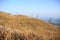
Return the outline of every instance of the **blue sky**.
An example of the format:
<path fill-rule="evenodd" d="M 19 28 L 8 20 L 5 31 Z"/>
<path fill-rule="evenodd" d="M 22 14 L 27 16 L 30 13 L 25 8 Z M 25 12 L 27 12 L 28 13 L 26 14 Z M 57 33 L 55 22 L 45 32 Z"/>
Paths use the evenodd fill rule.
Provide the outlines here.
<path fill-rule="evenodd" d="M 36 16 L 38 13 L 40 18 L 48 17 L 52 18 L 50 17 L 56 18 L 60 18 L 60 0 L 0 0 L 0 11 L 4 11 L 12 14 L 21 14 L 30 16 L 35 17 L 36 17 Z"/>

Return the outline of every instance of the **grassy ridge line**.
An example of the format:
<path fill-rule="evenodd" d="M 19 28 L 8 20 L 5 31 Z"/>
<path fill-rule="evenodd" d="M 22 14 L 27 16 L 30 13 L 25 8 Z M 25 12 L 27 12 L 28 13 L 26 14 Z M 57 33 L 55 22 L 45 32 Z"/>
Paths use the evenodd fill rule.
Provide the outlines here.
<path fill-rule="evenodd" d="M 5 28 L 11 31 L 11 32 L 24 33 L 25 37 L 27 34 L 36 35 L 42 36 L 43 39 L 51 39 L 52 37 L 52 40 L 55 36 L 57 39 L 59 34 L 58 33 L 58 27 L 48 23 L 44 21 L 39 19 L 33 18 L 27 16 L 19 15 L 12 15 L 2 12 L 0 12 L 0 25 L 1 25 Z M 33 38 L 32 37 L 32 39 L 33 39 Z"/>

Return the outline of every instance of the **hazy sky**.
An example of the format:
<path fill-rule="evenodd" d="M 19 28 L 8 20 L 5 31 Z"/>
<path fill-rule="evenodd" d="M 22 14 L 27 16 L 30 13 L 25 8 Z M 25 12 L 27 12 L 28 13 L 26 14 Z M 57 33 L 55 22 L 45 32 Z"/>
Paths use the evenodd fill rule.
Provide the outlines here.
<path fill-rule="evenodd" d="M 38 13 L 39 15 L 39 17 L 49 17 L 60 18 L 60 0 L 0 0 L 0 11 L 10 12 L 12 14 L 17 14 L 15 13 L 20 14 L 18 13 L 25 15 L 33 16 L 34 18 Z"/>

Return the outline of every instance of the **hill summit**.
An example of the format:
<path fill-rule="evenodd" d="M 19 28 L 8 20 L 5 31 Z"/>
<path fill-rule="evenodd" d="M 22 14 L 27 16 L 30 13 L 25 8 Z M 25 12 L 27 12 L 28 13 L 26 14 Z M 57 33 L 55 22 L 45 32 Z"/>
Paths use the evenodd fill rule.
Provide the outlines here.
<path fill-rule="evenodd" d="M 60 40 L 60 27 L 58 27 L 49 23 L 44 21 L 40 19 L 28 17 L 29 16 L 19 15 L 12 15 L 8 13 L 0 11 L 0 40 Z"/>

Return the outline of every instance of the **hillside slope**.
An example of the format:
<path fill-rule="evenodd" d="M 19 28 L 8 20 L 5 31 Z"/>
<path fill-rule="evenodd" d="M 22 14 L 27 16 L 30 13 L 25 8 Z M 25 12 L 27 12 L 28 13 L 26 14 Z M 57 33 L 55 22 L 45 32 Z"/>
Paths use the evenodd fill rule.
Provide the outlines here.
<path fill-rule="evenodd" d="M 0 39 L 3 40 L 1 39 L 5 40 L 60 40 L 60 32 L 59 34 L 60 30 L 60 27 L 55 26 L 44 21 L 39 19 L 33 18 L 27 16 L 19 15 L 11 15 L 7 13 L 3 12 L 0 12 Z M 4 34 L 3 38 L 1 38 L 2 36 L 2 34 Z M 5 33 L 7 37 L 5 39 Z M 15 35 L 15 36 L 14 37 L 14 35 Z M 24 37 L 23 38 L 23 36 L 24 36 Z M 19 38 L 17 38 L 17 37 L 18 37 Z M 8 38 L 9 38 L 10 39 L 8 39 Z M 16 39 L 15 39 L 15 38 L 16 38 Z"/>

